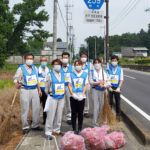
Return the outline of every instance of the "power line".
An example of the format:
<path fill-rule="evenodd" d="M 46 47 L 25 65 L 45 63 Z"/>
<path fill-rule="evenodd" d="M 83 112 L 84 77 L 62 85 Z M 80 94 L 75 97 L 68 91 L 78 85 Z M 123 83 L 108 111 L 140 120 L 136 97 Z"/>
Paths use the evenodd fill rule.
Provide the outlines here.
<path fill-rule="evenodd" d="M 65 26 L 66 28 L 66 23 L 64 18 L 60 7 L 59 3 L 58 1 L 58 6 L 61 16 L 62 19 Z"/>
<path fill-rule="evenodd" d="M 132 4 L 133 1 L 134 3 L 134 0 L 130 0 L 125 6 L 119 14 L 111 23 L 113 23 L 114 22 L 124 14 Z"/>
<path fill-rule="evenodd" d="M 128 14 L 128 10 L 129 12 L 132 7 L 133 5 L 134 7 L 134 4 L 139 0 L 132 0 L 134 1 L 130 1 L 127 5 L 129 6 L 125 7 L 127 8 L 123 10 L 125 11 L 122 11 L 122 14 L 118 16 L 119 17 L 115 20 L 113 25 L 110 26 L 114 26 L 123 19 L 126 14 L 127 12 Z"/>
<path fill-rule="evenodd" d="M 133 10 L 141 0 L 136 0 L 138 1 L 133 1 L 135 2 L 131 4 L 133 4 L 132 7 L 129 7 L 127 12 L 123 15 L 123 18 L 122 16 L 120 21 L 119 19 L 119 22 L 112 27 L 111 26 L 112 30 L 116 28 L 129 14 L 129 12 L 130 14 L 132 10 L 133 12 Z"/>

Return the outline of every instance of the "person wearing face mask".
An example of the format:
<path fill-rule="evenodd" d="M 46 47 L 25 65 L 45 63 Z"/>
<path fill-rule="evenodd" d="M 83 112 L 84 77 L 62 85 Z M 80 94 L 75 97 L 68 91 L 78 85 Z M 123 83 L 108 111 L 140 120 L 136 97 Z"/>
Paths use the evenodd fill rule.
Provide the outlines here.
<path fill-rule="evenodd" d="M 38 72 L 38 77 L 39 85 L 41 89 L 42 93 L 42 96 L 40 97 L 40 101 L 42 104 L 43 110 L 44 110 L 47 97 L 46 93 L 45 95 L 45 90 L 46 78 L 47 76 L 50 72 L 50 70 L 47 66 L 47 58 L 44 56 L 42 56 L 40 60 L 40 64 L 41 64 L 38 68 L 37 66 Z M 46 120 L 46 112 L 43 112 L 43 124 L 45 124 Z"/>
<path fill-rule="evenodd" d="M 24 65 L 20 65 L 14 77 L 14 80 L 15 86 L 17 89 L 21 89 L 20 92 L 20 100 L 22 111 L 21 116 L 22 122 L 23 134 L 25 134 L 29 132 L 30 131 L 30 127 L 27 120 L 28 118 L 29 108 L 31 103 L 32 113 L 32 120 L 31 129 L 40 131 L 43 129 L 39 126 L 40 118 L 40 102 L 39 95 L 41 98 L 42 94 L 38 81 L 38 73 L 37 68 L 33 65 L 34 55 L 30 54 L 26 54 L 24 57 L 25 64 Z M 20 80 L 21 77 L 21 82 Z"/>
<path fill-rule="evenodd" d="M 109 74 L 111 83 L 111 87 L 109 89 L 110 105 L 112 108 L 113 104 L 113 96 L 115 97 L 116 107 L 116 116 L 119 121 L 120 121 L 120 95 L 121 90 L 120 90 L 123 83 L 123 70 L 118 64 L 119 59 L 117 55 L 116 57 L 115 55 L 111 57 L 111 65 L 109 67 Z"/>
<path fill-rule="evenodd" d="M 83 118 L 84 106 L 86 97 L 86 93 L 88 82 L 88 77 L 87 73 L 82 70 L 82 61 L 80 60 L 76 60 L 74 63 L 74 72 L 71 73 L 71 75 L 68 86 L 71 95 L 70 100 L 71 108 L 71 112 L 72 126 L 74 132 L 77 133 L 78 133 L 82 130 Z M 76 131 L 76 120 L 78 117 L 78 131 Z"/>
<path fill-rule="evenodd" d="M 51 140 L 52 138 L 52 134 L 57 136 L 61 136 L 63 135 L 60 130 L 62 118 L 63 111 L 64 105 L 65 86 L 65 78 L 64 74 L 61 70 L 62 62 L 58 59 L 56 59 L 52 61 L 52 67 L 53 69 L 49 75 L 47 76 L 46 81 L 45 93 L 48 95 L 49 103 L 49 110 L 47 111 L 47 115 L 45 127 L 45 134 L 47 139 Z"/>
<path fill-rule="evenodd" d="M 68 83 L 70 76 L 71 71 L 72 73 L 72 65 L 70 64 L 69 63 L 70 54 L 67 52 L 63 52 L 62 55 L 62 69 L 61 69 L 64 74 L 65 78 L 65 100 L 66 114 L 67 122 L 70 126 L 71 122 L 71 115 L 70 100 L 70 93 L 68 87 Z"/>
<path fill-rule="evenodd" d="M 94 67 L 95 68 L 91 71 L 90 78 L 90 83 L 92 87 L 92 96 L 93 112 L 93 126 L 95 127 L 99 126 L 98 119 L 99 115 L 101 112 L 103 107 L 104 101 L 104 88 L 110 84 L 111 83 L 107 83 L 106 85 L 107 79 L 107 75 L 106 70 L 102 70 L 104 71 L 102 72 L 101 62 L 102 63 L 100 59 L 95 59 L 93 63 Z M 104 74 L 104 81 L 103 78 L 103 72 Z"/>
<path fill-rule="evenodd" d="M 86 52 L 82 52 L 80 55 L 82 63 L 83 63 L 82 69 L 83 71 L 88 73 L 88 78 L 89 80 L 91 70 L 93 70 L 93 65 L 89 62 L 87 62 L 87 60 L 88 56 Z M 84 116 L 87 118 L 89 118 L 89 106 L 90 92 L 90 88 L 91 90 L 90 85 L 89 83 L 88 86 L 86 94 L 85 106 L 84 111 Z"/>

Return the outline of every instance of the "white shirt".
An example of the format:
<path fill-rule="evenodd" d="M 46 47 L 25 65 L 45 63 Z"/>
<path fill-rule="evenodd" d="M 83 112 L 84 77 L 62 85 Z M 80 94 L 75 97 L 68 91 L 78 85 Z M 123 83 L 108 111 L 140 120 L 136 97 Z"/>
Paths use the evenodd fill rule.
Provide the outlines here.
<path fill-rule="evenodd" d="M 48 74 L 46 78 L 46 84 L 45 88 L 45 92 L 48 96 L 48 93 L 51 93 L 52 95 L 52 79 L 50 74 Z M 61 73 L 60 72 L 58 73 L 55 71 L 53 71 L 54 74 L 58 81 L 61 82 Z"/>
<path fill-rule="evenodd" d="M 121 67 L 120 80 L 122 80 L 123 81 L 124 79 L 123 69 Z M 116 68 L 117 69 L 117 68 Z M 116 70 L 117 71 L 117 70 Z"/>
<path fill-rule="evenodd" d="M 17 70 L 15 75 L 14 76 L 14 83 L 17 83 L 19 80 L 21 84 L 21 87 L 24 87 L 25 82 L 23 77 L 23 73 L 21 68 L 20 66 Z M 29 74 L 31 74 L 33 69 L 34 68 L 30 67 L 32 68 L 28 67 L 25 63 L 24 66 L 26 70 Z M 35 66 L 36 72 L 37 77 L 38 75 L 38 71 L 36 67 Z M 21 82 L 20 80 L 21 78 Z"/>
<path fill-rule="evenodd" d="M 79 93 L 73 93 L 76 94 L 77 97 L 81 97 L 86 98 L 86 95 L 83 95 L 82 92 L 77 92 Z M 78 76 L 76 77 L 80 77 L 82 75 L 83 71 L 82 69 L 79 74 L 78 72 L 74 70 L 74 73 Z M 89 83 L 88 78 L 88 77 L 87 75 L 85 82 L 85 84 L 88 84 Z M 69 80 L 70 83 L 72 83 L 71 78 Z M 81 99 L 76 99 L 79 101 L 81 101 Z M 82 98 L 82 100 L 83 100 L 83 99 Z"/>
<path fill-rule="evenodd" d="M 47 66 L 44 68 L 40 66 L 39 69 L 39 74 L 42 74 L 43 77 L 45 77 L 49 74 L 49 70 Z"/>

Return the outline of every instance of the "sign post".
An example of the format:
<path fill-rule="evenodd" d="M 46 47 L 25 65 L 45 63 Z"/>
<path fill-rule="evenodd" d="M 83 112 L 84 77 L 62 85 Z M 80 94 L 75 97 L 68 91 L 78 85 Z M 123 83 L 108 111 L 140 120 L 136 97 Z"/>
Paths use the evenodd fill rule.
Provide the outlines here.
<path fill-rule="evenodd" d="M 106 4 L 106 61 L 108 65 L 109 62 L 109 0 L 105 0 Z"/>

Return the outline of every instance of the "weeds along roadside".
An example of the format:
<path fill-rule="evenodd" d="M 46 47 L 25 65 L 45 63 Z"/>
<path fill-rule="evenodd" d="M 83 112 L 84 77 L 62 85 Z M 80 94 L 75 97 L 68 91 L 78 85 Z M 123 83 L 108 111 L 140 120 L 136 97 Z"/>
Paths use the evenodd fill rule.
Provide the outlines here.
<path fill-rule="evenodd" d="M 16 70 L 17 69 L 13 65 L 6 68 L 6 65 L 5 68 L 0 68 L 0 126 L 6 118 L 7 118 L 10 111 L 10 107 L 15 91 L 13 80 L 13 77 Z M 5 127 L 6 127 L 5 133 L 1 133 L 2 129 L 0 131 L 0 149 L 5 149 L 5 148 L 9 149 L 9 148 L 11 149 L 16 146 L 15 143 L 18 144 L 22 135 L 21 122 L 21 116 L 20 118 L 21 111 L 19 99 L 19 95 L 18 93 L 12 112 L 11 118 L 11 122 L 10 127 L 7 123 Z"/>

